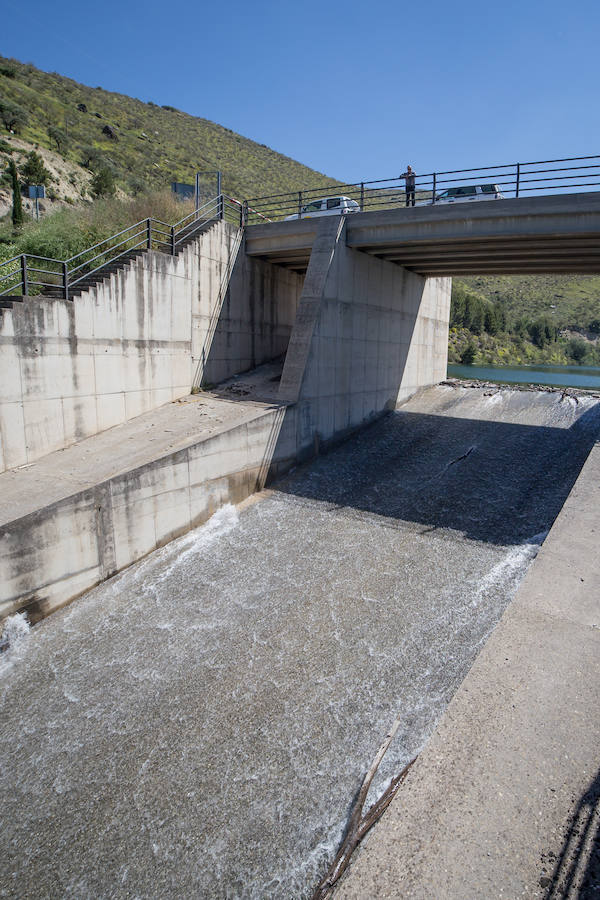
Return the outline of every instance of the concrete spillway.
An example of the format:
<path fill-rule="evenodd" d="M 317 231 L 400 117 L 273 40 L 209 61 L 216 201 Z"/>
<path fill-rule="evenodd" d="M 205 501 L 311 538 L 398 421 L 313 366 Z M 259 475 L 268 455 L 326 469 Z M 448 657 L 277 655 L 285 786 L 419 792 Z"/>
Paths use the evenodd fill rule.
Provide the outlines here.
<path fill-rule="evenodd" d="M 339 840 L 352 797 L 389 724 L 400 712 L 404 723 L 385 760 L 374 793 L 420 749 L 509 600 L 574 481 L 600 427 L 600 408 L 594 399 L 561 398 L 561 394 L 456 389 L 443 386 L 426 392 L 312 465 L 289 476 L 268 497 L 241 510 L 226 507 L 205 526 L 147 558 L 36 627 L 1 658 L 2 725 L 0 744 L 3 792 L 0 846 L 2 897 L 305 897 L 318 879 Z"/>

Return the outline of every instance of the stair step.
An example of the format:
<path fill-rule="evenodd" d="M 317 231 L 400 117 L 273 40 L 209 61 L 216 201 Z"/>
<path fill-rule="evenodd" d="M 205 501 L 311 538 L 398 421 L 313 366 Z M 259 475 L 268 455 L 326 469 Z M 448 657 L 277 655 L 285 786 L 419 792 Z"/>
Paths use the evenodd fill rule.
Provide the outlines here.
<path fill-rule="evenodd" d="M 127 252 L 102 266 L 95 272 L 83 276 L 75 283 L 69 285 L 69 297 L 71 298 L 96 286 L 123 269 L 127 265 L 139 258 L 142 254 L 147 252 L 146 248 L 137 248 Z M 175 256 L 190 242 L 196 238 L 214 224 L 217 219 L 211 219 L 198 227 L 194 224 L 187 227 L 176 235 L 177 244 L 175 251 Z M 42 290 L 42 296 L 53 299 L 59 299 L 65 297 L 63 288 L 61 284 L 51 287 L 47 287 Z M 169 248 L 161 251 L 171 255 L 167 239 L 165 246 Z"/>

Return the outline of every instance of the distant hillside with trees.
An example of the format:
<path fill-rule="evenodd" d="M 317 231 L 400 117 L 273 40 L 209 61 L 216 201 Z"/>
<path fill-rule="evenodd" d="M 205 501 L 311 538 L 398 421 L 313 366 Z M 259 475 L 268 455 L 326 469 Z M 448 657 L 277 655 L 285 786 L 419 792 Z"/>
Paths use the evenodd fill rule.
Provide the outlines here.
<path fill-rule="evenodd" d="M 454 279 L 453 285 L 450 320 L 449 361 L 456 362 L 500 365 L 541 363 L 561 365 L 570 364 L 600 365 L 600 276 L 505 276 L 493 278 Z"/>

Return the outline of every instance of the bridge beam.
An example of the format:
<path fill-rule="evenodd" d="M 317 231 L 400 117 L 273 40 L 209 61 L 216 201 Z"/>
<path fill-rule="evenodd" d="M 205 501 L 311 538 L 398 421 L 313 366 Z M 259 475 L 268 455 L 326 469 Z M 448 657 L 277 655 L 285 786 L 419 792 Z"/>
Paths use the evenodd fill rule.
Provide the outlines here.
<path fill-rule="evenodd" d="M 409 208 L 402 207 L 347 216 L 345 242 L 348 247 L 406 266 L 423 275 L 446 274 L 463 274 L 465 254 L 472 254 L 478 263 L 478 272 L 517 274 L 556 272 L 573 272 L 600 272 L 600 192 Z M 307 219 L 248 227 L 247 232 L 247 252 L 251 255 L 262 256 L 278 264 L 299 269 L 307 262 L 320 219 Z M 441 256 L 449 265 L 442 270 L 435 266 Z M 498 263 L 506 258 L 504 269 Z"/>

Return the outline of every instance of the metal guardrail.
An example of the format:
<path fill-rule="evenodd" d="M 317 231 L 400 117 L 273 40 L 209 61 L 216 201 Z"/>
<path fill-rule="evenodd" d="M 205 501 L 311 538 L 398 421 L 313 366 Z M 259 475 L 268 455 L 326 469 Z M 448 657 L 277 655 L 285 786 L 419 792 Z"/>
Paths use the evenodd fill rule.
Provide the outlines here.
<path fill-rule="evenodd" d="M 220 194 L 174 224 L 170 225 L 152 217 L 140 221 L 105 239 L 65 260 L 60 260 L 28 254 L 21 254 L 0 263 L 0 296 L 28 295 L 33 289 L 34 293 L 60 293 L 67 300 L 73 291 L 110 264 L 133 252 L 141 250 L 158 250 L 174 255 L 185 241 L 210 222 L 223 219 L 243 227 L 243 204 L 233 198 Z"/>
<path fill-rule="evenodd" d="M 480 185 L 497 188 L 502 197 L 520 197 L 524 195 L 559 193 L 563 190 L 600 189 L 600 155 L 510 164 L 499 166 L 488 166 L 415 175 L 414 190 L 415 205 L 434 205 L 439 202 L 447 202 L 443 195 L 448 191 Z M 328 186 L 255 198 L 245 201 L 245 224 L 256 224 L 266 220 L 279 220 L 287 218 L 302 218 L 311 213 L 305 208 L 316 201 L 329 197 L 344 196 L 355 201 L 362 212 L 406 205 L 408 200 L 405 180 L 402 175 L 391 178 L 353 183 L 341 183 Z M 496 191 L 489 189 L 490 198 L 496 197 Z"/>
<path fill-rule="evenodd" d="M 159 250 L 175 255 L 184 241 L 211 220 L 226 219 L 240 226 L 289 218 L 302 218 L 309 213 L 305 207 L 327 197 L 344 196 L 355 201 L 360 211 L 383 209 L 403 205 L 409 201 L 403 175 L 391 178 L 353 183 L 340 183 L 328 186 L 278 194 L 241 201 L 221 193 L 173 225 L 151 218 L 142 220 L 64 261 L 28 254 L 21 254 L 0 263 L 0 296 L 47 292 L 60 293 L 68 299 L 72 291 L 109 265 L 127 254 L 141 250 Z M 444 192 L 480 185 L 488 186 L 490 196 L 520 197 L 526 194 L 552 194 L 565 190 L 600 189 L 600 155 L 481 167 L 424 174 L 415 173 L 414 199 L 417 206 L 444 202 Z"/>

